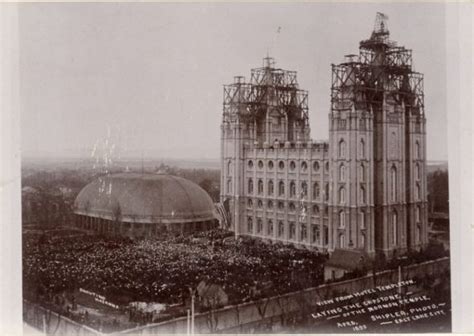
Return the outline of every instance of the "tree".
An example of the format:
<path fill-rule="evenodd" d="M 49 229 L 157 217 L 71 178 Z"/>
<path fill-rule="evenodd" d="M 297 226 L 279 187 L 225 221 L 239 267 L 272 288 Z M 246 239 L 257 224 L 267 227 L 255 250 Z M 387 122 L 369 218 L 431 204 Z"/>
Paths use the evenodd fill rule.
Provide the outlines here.
<path fill-rule="evenodd" d="M 449 213 L 449 190 L 448 171 L 441 170 L 437 170 L 428 174 L 427 182 L 428 194 L 428 199 L 430 212 L 438 212 Z"/>
<path fill-rule="evenodd" d="M 218 201 L 219 199 L 219 192 L 218 188 L 215 187 L 213 181 L 209 178 L 204 178 L 199 182 L 199 186 L 205 190 L 210 196 L 213 200 L 214 201 Z"/>

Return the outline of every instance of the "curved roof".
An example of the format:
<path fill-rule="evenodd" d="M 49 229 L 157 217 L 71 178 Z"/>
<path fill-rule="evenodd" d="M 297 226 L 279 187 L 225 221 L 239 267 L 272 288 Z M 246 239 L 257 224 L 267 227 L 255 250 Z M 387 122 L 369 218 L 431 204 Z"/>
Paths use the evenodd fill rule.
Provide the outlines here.
<path fill-rule="evenodd" d="M 83 188 L 77 197 L 74 204 L 74 213 L 113 220 L 119 219 L 124 222 L 153 223 L 171 223 L 201 221 L 215 219 L 214 204 L 206 191 L 196 184 L 183 178 L 164 174 L 148 174 L 122 173 L 100 177 Z"/>

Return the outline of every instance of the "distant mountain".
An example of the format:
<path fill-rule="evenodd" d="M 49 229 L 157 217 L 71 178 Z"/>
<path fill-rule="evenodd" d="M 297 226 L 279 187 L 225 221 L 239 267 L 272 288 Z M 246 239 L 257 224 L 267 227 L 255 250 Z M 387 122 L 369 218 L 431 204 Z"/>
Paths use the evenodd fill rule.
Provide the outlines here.
<path fill-rule="evenodd" d="M 220 159 L 193 159 L 155 158 L 151 159 L 131 158 L 123 158 L 115 161 L 108 167 L 113 168 L 127 167 L 131 169 L 136 169 L 142 167 L 146 169 L 158 167 L 163 164 L 173 167 L 173 166 L 186 169 L 220 169 Z M 96 160 L 91 158 L 73 158 L 67 157 L 59 158 L 52 158 L 28 157 L 22 159 L 22 166 L 25 168 L 30 168 L 51 169 L 66 168 L 71 169 L 92 168 L 97 166 Z M 98 165 L 101 166 L 100 162 Z"/>

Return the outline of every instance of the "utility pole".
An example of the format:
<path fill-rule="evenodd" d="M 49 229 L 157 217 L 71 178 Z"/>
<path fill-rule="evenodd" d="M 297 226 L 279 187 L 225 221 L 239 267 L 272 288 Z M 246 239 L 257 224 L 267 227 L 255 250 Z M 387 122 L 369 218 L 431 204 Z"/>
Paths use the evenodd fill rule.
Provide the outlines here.
<path fill-rule="evenodd" d="M 190 313 L 190 309 L 187 309 L 187 333 L 185 334 L 190 335 L 190 316 L 191 318 Z"/>
<path fill-rule="evenodd" d="M 194 335 L 194 325 L 195 309 L 194 304 L 195 306 L 195 290 L 193 290 L 190 286 L 189 289 L 191 297 L 191 325 L 190 327 L 191 335 Z"/>

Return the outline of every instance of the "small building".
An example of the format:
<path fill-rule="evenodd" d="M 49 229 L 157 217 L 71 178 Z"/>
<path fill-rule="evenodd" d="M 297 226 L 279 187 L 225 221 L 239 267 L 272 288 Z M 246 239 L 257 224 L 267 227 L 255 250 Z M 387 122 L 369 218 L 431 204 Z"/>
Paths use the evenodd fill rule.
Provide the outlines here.
<path fill-rule="evenodd" d="M 197 286 L 197 292 L 199 299 L 200 306 L 204 308 L 215 308 L 225 306 L 228 302 L 228 295 L 221 286 L 216 284 L 210 283 L 203 279 Z"/>
<path fill-rule="evenodd" d="M 75 200 L 74 209 L 76 226 L 111 236 L 122 236 L 134 238 L 157 237 L 163 237 L 169 235 L 178 235 L 211 229 L 217 226 L 215 206 L 209 195 L 198 185 L 186 179 L 166 174 L 154 174 L 120 173 L 100 177 L 83 188 Z"/>
<path fill-rule="evenodd" d="M 335 249 L 326 263 L 324 267 L 324 280 L 334 280 L 342 278 L 345 274 L 353 271 L 357 269 L 361 269 L 366 266 L 369 259 L 367 255 L 361 250 Z"/>

